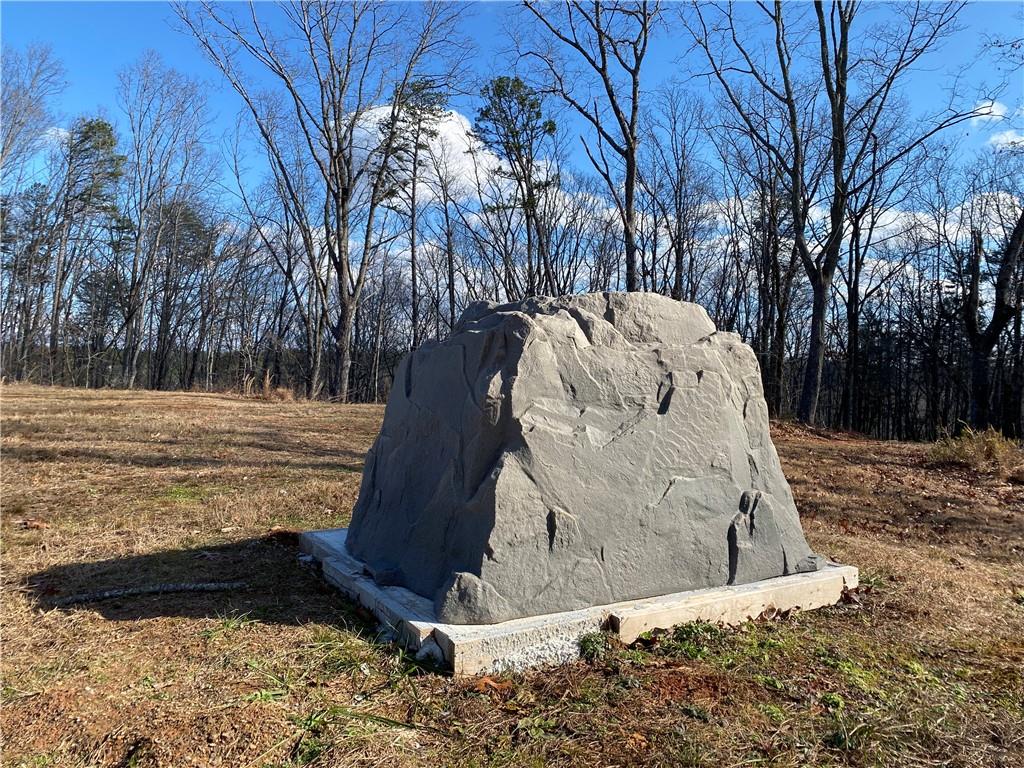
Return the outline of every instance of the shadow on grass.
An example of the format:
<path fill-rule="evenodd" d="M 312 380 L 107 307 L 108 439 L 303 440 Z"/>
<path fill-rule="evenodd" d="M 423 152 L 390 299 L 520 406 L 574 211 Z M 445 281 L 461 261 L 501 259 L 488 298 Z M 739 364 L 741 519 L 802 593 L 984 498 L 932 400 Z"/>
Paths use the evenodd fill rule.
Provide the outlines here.
<path fill-rule="evenodd" d="M 227 467 L 237 466 L 240 460 L 236 457 L 218 458 L 205 455 L 171 455 L 140 452 L 113 452 L 96 448 L 65 447 L 55 448 L 21 445 L 14 445 L 4 449 L 5 457 L 28 463 L 46 463 L 81 459 L 109 464 L 150 468 Z M 362 460 L 365 454 L 345 450 L 326 451 L 307 451 L 308 462 L 287 460 L 279 464 L 289 469 L 305 469 L 357 473 L 361 473 L 363 469 Z M 156 441 L 169 445 L 193 445 L 188 440 L 176 441 Z M 277 449 L 255 444 L 251 446 L 244 444 L 240 447 L 257 447 L 267 451 L 273 451 Z M 331 461 L 330 457 L 340 455 L 344 458 L 351 458 L 351 461 Z M 140 445 L 152 445 L 153 441 L 138 441 Z M 271 461 L 273 456 L 264 460 Z"/>
<path fill-rule="evenodd" d="M 208 546 L 55 566 L 26 577 L 21 583 L 40 609 L 70 611 L 92 610 L 111 621 L 130 621 L 163 617 L 222 618 L 244 615 L 259 622 L 296 625 L 319 622 L 373 633 L 370 617 L 325 584 L 313 567 L 300 563 L 294 534 L 284 534 Z M 170 591 L 157 594 L 139 594 L 65 604 L 69 598 L 109 591 L 169 585 L 242 582 L 229 589 L 205 592 Z"/>

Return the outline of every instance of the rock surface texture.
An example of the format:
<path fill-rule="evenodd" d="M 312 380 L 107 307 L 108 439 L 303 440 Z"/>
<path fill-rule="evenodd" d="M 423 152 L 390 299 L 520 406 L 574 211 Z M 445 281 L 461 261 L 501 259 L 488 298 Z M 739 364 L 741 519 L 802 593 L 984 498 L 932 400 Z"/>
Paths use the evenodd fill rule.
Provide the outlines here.
<path fill-rule="evenodd" d="M 415 350 L 399 366 L 380 434 L 368 457 L 346 544 L 381 585 L 401 585 L 432 600 L 440 622 L 481 624 L 816 570 L 823 561 L 810 552 L 771 438 L 757 362 L 752 350 L 735 334 L 718 332 L 702 307 L 647 293 L 605 293 L 469 306 L 450 339 Z"/>

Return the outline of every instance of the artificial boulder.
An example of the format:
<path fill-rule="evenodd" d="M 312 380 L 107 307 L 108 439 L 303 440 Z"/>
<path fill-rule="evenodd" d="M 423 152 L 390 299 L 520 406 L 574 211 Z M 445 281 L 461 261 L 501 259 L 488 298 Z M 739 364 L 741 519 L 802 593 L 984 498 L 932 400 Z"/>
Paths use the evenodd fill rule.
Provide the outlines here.
<path fill-rule="evenodd" d="M 381 585 L 400 585 L 433 600 L 438 620 L 449 623 L 487 623 L 816 570 L 820 562 L 805 542 L 794 503 L 771 439 L 757 361 L 751 349 L 734 333 L 718 332 L 702 307 L 650 293 L 599 293 L 505 304 L 476 303 L 467 308 L 450 339 L 414 350 L 399 366 L 379 437 L 369 453 L 347 540 L 348 549 Z"/>

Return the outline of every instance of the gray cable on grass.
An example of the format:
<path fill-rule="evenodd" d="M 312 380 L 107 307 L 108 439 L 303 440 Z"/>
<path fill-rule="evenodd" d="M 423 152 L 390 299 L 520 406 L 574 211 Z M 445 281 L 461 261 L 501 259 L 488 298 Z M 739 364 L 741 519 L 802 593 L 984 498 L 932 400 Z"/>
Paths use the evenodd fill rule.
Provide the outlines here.
<path fill-rule="evenodd" d="M 228 582 L 170 583 L 84 593 L 60 598 L 51 603 L 56 607 L 60 607 L 123 597 L 184 592 L 210 592 L 243 589 L 249 585 L 243 581 L 230 581 Z"/>

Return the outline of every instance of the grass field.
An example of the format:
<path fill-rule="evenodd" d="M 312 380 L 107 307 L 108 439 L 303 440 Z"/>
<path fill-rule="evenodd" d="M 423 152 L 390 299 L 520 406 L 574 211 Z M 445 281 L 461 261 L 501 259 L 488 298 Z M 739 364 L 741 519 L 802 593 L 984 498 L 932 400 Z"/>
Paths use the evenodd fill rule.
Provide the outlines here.
<path fill-rule="evenodd" d="M 778 425 L 774 433 L 812 547 L 861 569 L 864 587 L 849 605 L 727 629 L 695 624 L 624 649 L 597 637 L 586 638 L 587 661 L 522 675 L 463 681 L 421 668 L 392 646 L 374 642 L 374 627 L 297 562 L 294 530 L 344 525 L 358 490 L 362 461 L 381 420 L 381 407 L 255 401 L 217 395 L 73 390 L 18 386 L 2 388 L 2 724 L 5 766 L 509 765 L 894 765 L 1019 766 L 1024 764 L 1024 487 L 991 475 L 928 466 L 925 446 L 877 442 Z M 96 590 L 203 580 L 245 582 L 222 592 L 144 595 L 62 607 L 61 599 Z"/>

